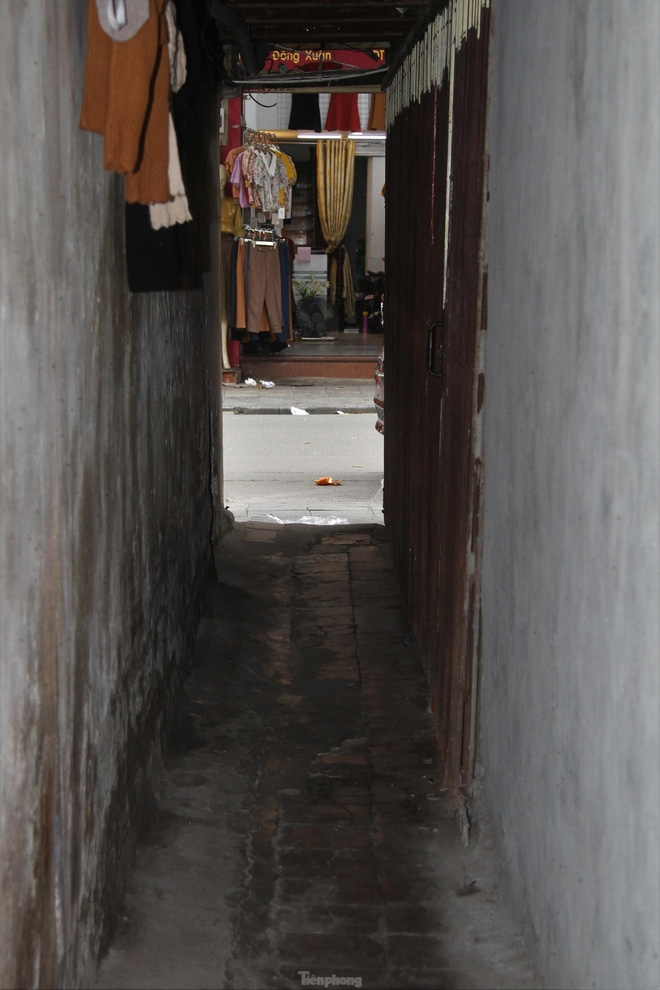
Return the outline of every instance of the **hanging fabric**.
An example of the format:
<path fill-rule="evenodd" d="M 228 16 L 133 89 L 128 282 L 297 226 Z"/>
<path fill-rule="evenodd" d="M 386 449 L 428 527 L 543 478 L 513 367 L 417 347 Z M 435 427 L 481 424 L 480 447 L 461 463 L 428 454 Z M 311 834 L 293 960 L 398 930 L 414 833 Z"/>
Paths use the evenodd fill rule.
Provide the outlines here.
<path fill-rule="evenodd" d="M 150 7 L 149 0 L 95 0 L 100 25 L 103 30 L 113 41 L 123 43 L 132 39 L 149 19 Z"/>
<path fill-rule="evenodd" d="M 181 170 L 179 151 L 173 116 L 169 111 L 169 144 L 168 179 L 170 196 L 166 203 L 149 203 L 151 226 L 156 230 L 179 223 L 185 223 L 192 220 Z M 172 93 L 176 93 L 184 86 L 187 76 L 187 62 L 182 34 L 177 27 L 176 10 L 173 0 L 167 0 L 165 8 L 165 16 L 168 40 L 168 56 L 170 87 Z"/>
<path fill-rule="evenodd" d="M 187 226 L 177 225 L 156 230 L 151 226 L 148 205 L 125 203 L 125 255 L 128 286 L 131 293 L 146 292 L 177 291 L 183 287 L 183 274 L 186 269 L 185 261 L 188 247 L 186 240 Z"/>
<path fill-rule="evenodd" d="M 164 203 L 150 203 L 149 208 L 151 225 L 155 230 L 187 222 L 192 220 L 182 176 L 177 142 L 173 119 L 170 112 L 169 117 L 169 150 L 168 179 L 170 195 L 168 201 Z"/>
<path fill-rule="evenodd" d="M 243 208 L 249 208 L 266 220 L 258 227 L 246 227 L 241 238 L 237 238 L 230 260 L 231 266 L 228 317 L 232 337 L 252 346 L 259 346 L 273 352 L 286 345 L 292 334 L 291 307 L 291 267 L 287 243 L 276 234 L 269 217 L 290 207 L 291 188 L 298 178 L 292 158 L 279 149 L 271 133 L 247 130 L 243 146 L 231 150 L 226 159 L 226 167 L 230 172 L 233 194 Z"/>
<path fill-rule="evenodd" d="M 349 258 L 343 242 L 352 209 L 354 181 L 355 142 L 344 139 L 340 140 L 321 140 L 317 146 L 317 192 L 320 223 L 326 244 L 326 251 L 331 256 L 330 271 L 330 301 L 337 305 L 345 307 L 345 315 L 352 317 L 355 311 L 355 296 Z"/>
<path fill-rule="evenodd" d="M 194 0 L 89 0 L 88 7 L 84 92 L 79 124 L 81 129 L 100 134 L 104 139 L 104 167 L 125 176 L 125 243 L 128 286 L 132 292 L 173 291 L 183 287 L 183 275 L 193 271 L 194 259 L 189 236 L 189 214 L 179 154 L 180 140 L 190 131 L 201 73 L 201 54 Z M 191 64 L 194 78 L 192 86 L 186 79 Z"/>
<path fill-rule="evenodd" d="M 104 168 L 126 175 L 126 198 L 128 202 L 165 202 L 169 199 L 168 167 L 169 61 L 167 55 L 167 34 L 163 12 L 165 0 L 151 0 L 149 19 L 131 39 L 120 43 L 112 40 L 101 27 L 95 0 L 89 0 L 84 92 L 79 127 L 104 136 Z"/>
<path fill-rule="evenodd" d="M 248 290 L 246 302 L 247 332 L 253 334 L 260 333 L 262 313 L 265 307 L 271 332 L 276 336 L 282 334 L 282 322 L 281 273 L 277 248 L 257 243 L 248 243 Z"/>
<path fill-rule="evenodd" d="M 186 149 L 199 131 L 201 116 L 200 90 L 203 84 L 204 56 L 201 45 L 197 20 L 196 0 L 175 0 L 177 27 L 184 47 L 186 64 L 186 74 L 185 81 L 180 89 L 173 89 L 171 101 L 171 105 L 182 161 L 184 180 L 186 179 Z"/>
<path fill-rule="evenodd" d="M 283 207 L 289 209 L 291 189 L 297 179 L 297 173 L 292 159 L 278 148 L 272 135 L 262 132 L 247 132 L 245 145 L 232 150 L 227 156 L 226 166 L 230 173 L 233 196 L 238 199 L 243 208 L 250 207 L 269 215 Z"/>
<path fill-rule="evenodd" d="M 332 93 L 325 124 L 325 131 L 332 131 L 338 130 L 358 132 L 362 130 L 358 106 L 358 93 Z"/>
<path fill-rule="evenodd" d="M 294 93 L 292 97 L 288 129 L 319 132 L 322 130 L 318 94 Z"/>
<path fill-rule="evenodd" d="M 242 216 L 240 208 L 236 200 L 227 197 L 223 195 L 221 198 L 221 233 L 225 235 L 230 235 L 233 237 L 239 237 L 243 236 L 244 232 Z"/>
<path fill-rule="evenodd" d="M 257 228 L 246 227 L 242 238 L 236 238 L 231 260 L 231 280 L 233 284 L 229 294 L 229 324 L 232 331 L 232 338 L 247 343 L 261 344 L 266 350 L 277 351 L 292 338 L 291 301 L 291 268 L 289 247 L 285 239 L 278 236 L 272 226 Z"/>
<path fill-rule="evenodd" d="M 371 98 L 367 130 L 386 131 L 386 93 L 372 93 Z"/>

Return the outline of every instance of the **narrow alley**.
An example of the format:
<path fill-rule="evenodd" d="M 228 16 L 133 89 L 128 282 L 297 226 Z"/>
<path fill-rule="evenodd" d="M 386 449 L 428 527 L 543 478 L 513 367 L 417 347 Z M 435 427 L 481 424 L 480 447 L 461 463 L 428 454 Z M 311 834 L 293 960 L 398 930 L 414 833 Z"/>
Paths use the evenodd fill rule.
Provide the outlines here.
<path fill-rule="evenodd" d="M 138 853 L 117 935 L 101 965 L 98 990 L 162 987 L 283 988 L 311 985 L 303 976 L 352 978 L 354 986 L 404 988 L 524 988 L 537 986 L 521 938 L 504 909 L 486 835 L 466 846 L 460 838 L 460 819 L 448 810 L 438 779 L 437 746 L 419 650 L 407 625 L 383 527 L 318 527 L 256 523 L 237 525 L 223 541 L 217 559 L 219 581 L 211 589 L 197 637 L 195 660 L 176 744 L 166 758 L 156 821 Z"/>
<path fill-rule="evenodd" d="M 658 990 L 660 966 L 660 2 L 650 0 L 205 0 L 23 0 L 2 5 L 0 104 L 0 638 L 0 988 L 23 990 L 273 990 L 332 985 L 403 990 Z M 336 451 L 323 433 L 333 423 Z"/>

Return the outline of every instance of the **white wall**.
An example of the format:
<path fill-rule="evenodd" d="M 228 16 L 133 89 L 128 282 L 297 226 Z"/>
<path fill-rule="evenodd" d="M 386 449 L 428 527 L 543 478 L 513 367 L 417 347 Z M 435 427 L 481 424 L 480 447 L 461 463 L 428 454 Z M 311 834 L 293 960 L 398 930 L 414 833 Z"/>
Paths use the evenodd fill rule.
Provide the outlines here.
<path fill-rule="evenodd" d="M 658 612 L 660 599 L 658 536 L 659 457 L 659 182 L 660 6 L 653 0 L 625 3 L 608 0 L 493 0 L 492 89 L 487 257 L 489 272 L 487 367 L 485 536 L 483 578 L 482 750 L 485 802 L 495 819 L 508 864 L 510 888 L 538 944 L 539 965 L 549 987 L 645 988 L 658 986 L 659 768 Z"/>
<path fill-rule="evenodd" d="M 367 220 L 366 243 L 366 269 L 372 271 L 383 271 L 385 267 L 384 257 L 385 253 L 385 198 L 380 194 L 385 183 L 385 157 L 369 157 L 367 180 Z"/>
<path fill-rule="evenodd" d="M 289 95 L 273 93 L 263 94 L 255 94 L 255 100 L 246 93 L 243 103 L 243 109 L 246 127 L 256 130 L 274 131 L 288 128 L 288 118 L 284 124 L 284 117 L 282 111 L 278 112 L 278 103 L 283 105 L 282 97 Z M 290 95 L 287 101 L 287 106 L 290 111 Z"/>

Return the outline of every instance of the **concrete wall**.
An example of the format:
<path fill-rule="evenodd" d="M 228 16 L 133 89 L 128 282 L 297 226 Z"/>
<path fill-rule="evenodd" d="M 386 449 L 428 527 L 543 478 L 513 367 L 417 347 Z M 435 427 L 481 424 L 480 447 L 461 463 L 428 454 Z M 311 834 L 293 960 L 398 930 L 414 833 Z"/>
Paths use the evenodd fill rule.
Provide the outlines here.
<path fill-rule="evenodd" d="M 85 48 L 86 0 L 47 4 L 31 0 L 4 6 L 0 40 L 1 146 L 0 155 L 0 480 L 0 986 L 77 986 L 111 915 L 134 832 L 149 803 L 151 772 L 172 690 L 185 674 L 200 598 L 210 563 L 211 502 L 210 425 L 217 418 L 208 389 L 216 349 L 209 331 L 210 310 L 204 290 L 140 297 L 128 293 L 124 266 L 122 181 L 102 171 L 102 139 L 78 130 Z M 196 198 L 198 206 L 210 169 L 201 157 Z"/>
<path fill-rule="evenodd" d="M 508 863 L 510 888 L 538 943 L 539 965 L 549 987 L 643 988 L 658 985 L 659 645 L 658 464 L 659 448 L 659 163 L 660 8 L 654 0 L 626 3 L 583 0 L 493 0 L 491 159 L 487 246 L 489 301 L 487 359 L 485 542 L 484 546 L 482 732 L 485 802 L 494 816 Z"/>

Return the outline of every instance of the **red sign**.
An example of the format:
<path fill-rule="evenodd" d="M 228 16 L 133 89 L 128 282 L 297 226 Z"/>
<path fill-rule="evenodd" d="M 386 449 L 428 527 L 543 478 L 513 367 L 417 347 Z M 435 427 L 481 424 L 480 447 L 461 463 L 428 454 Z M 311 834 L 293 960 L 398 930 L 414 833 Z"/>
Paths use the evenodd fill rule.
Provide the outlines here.
<path fill-rule="evenodd" d="M 266 59 L 264 67 L 264 72 L 281 72 L 284 68 L 288 71 L 302 69 L 309 71 L 313 69 L 323 70 L 323 68 L 336 70 L 356 68 L 365 69 L 375 69 L 386 66 L 385 49 L 374 49 L 371 53 L 353 50 L 272 50 Z"/>

